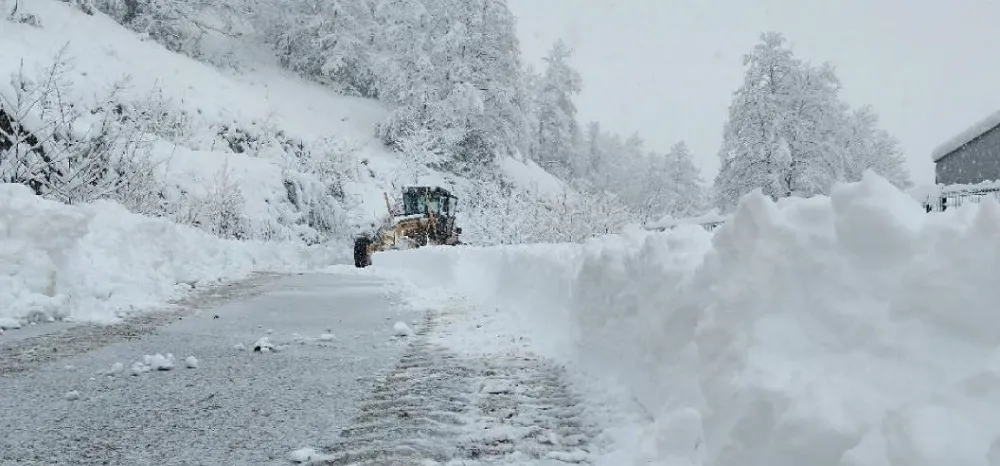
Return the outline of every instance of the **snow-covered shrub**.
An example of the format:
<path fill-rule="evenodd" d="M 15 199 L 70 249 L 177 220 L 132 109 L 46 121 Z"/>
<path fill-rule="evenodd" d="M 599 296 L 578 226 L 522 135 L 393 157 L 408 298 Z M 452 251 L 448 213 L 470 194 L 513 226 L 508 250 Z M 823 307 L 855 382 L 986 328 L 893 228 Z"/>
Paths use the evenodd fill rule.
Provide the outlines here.
<path fill-rule="evenodd" d="M 343 138 L 322 138 L 308 142 L 291 136 L 266 121 L 256 122 L 248 126 L 232 123 L 220 125 L 215 129 L 216 141 L 213 145 L 215 149 L 272 161 L 280 165 L 286 197 L 280 202 L 286 207 L 272 206 L 284 210 L 280 217 L 283 223 L 306 226 L 311 232 L 299 231 L 298 235 L 308 242 L 318 242 L 325 236 L 342 236 L 347 234 L 344 216 L 344 184 L 352 178 L 352 153 L 359 149 Z"/>
<path fill-rule="evenodd" d="M 18 23 L 25 24 L 35 27 L 42 27 L 40 19 L 35 15 L 25 11 L 21 0 L 0 0 L 0 18 Z"/>
<path fill-rule="evenodd" d="M 181 223 L 193 225 L 222 238 L 244 240 L 251 239 L 277 240 L 291 239 L 286 235 L 276 235 L 271 229 L 255 232 L 250 220 L 245 213 L 246 209 L 246 201 L 240 186 L 231 179 L 231 173 L 228 166 L 224 166 L 216 175 L 205 195 L 192 195 L 188 193 L 182 197 L 183 201 L 177 203 L 177 210 L 174 211 L 173 218 Z"/>
<path fill-rule="evenodd" d="M 158 136 L 177 145 L 188 145 L 195 132 L 193 118 L 180 105 L 163 94 L 162 89 L 157 88 L 138 97 L 107 100 L 104 105 L 111 107 L 121 123 L 131 125 L 140 132 Z M 121 86 L 126 87 L 130 85 L 130 79 L 126 78 L 121 81 Z M 104 111 L 100 106 L 96 111 Z"/>
<path fill-rule="evenodd" d="M 92 0 L 61 0 L 67 3 L 69 3 L 77 8 L 86 14 L 93 15 L 96 10 Z"/>
<path fill-rule="evenodd" d="M 94 6 L 120 23 L 160 43 L 169 50 L 197 57 L 200 53 L 200 43 L 203 32 L 190 21 L 190 14 L 194 13 L 191 8 L 194 2 L 186 1 L 161 2 L 146 0 L 96 0 Z"/>
<path fill-rule="evenodd" d="M 240 36 L 248 26 L 243 24 L 250 14 L 251 2 L 246 0 L 174 0 L 170 1 L 150 0 L 72 0 L 82 5 L 89 5 L 110 16 L 119 23 L 175 52 L 220 66 L 233 65 L 224 52 L 218 53 L 205 45 L 218 38 L 226 39 Z"/>
<path fill-rule="evenodd" d="M 69 59 L 60 54 L 52 66 L 33 75 L 21 69 L 12 76 L 10 89 L 0 89 L 0 182 L 25 184 L 42 196 L 72 205 L 110 198 L 136 213 L 167 217 L 226 238 L 273 240 L 302 240 L 314 245 L 333 236 L 344 236 L 343 184 L 350 175 L 349 160 L 355 147 L 348 141 L 330 138 L 307 142 L 290 136 L 264 121 L 251 125 L 228 124 L 214 127 L 195 115 L 191 115 L 157 89 L 144 93 L 129 92 L 129 80 L 122 80 L 93 104 L 70 98 L 77 93 L 67 78 L 72 69 Z M 246 158 L 267 160 L 265 164 L 247 165 Z M 215 143 L 205 134 L 217 134 Z"/>
<path fill-rule="evenodd" d="M 568 190 L 557 196 L 547 196 L 527 191 L 501 179 L 477 181 L 460 199 L 459 215 L 465 242 L 482 245 L 503 244 L 569 242 L 580 242 L 595 236 L 618 232 L 625 225 L 634 221 L 633 215 L 612 196 L 605 194 L 580 193 Z"/>
<path fill-rule="evenodd" d="M 153 169 L 148 142 L 140 127 L 122 121 L 118 112 L 108 107 L 89 109 L 66 100 L 70 86 L 68 75 L 71 68 L 61 51 L 51 67 L 32 77 L 22 68 L 10 76 L 10 87 L 0 92 L 0 182 L 26 184 L 37 194 L 66 203 L 82 203 L 104 198 L 110 198 L 140 210 L 155 210 L 155 206 L 148 204 L 150 192 L 158 189 L 150 174 Z M 116 86 L 103 101 L 110 102 L 117 98 L 122 88 Z"/>

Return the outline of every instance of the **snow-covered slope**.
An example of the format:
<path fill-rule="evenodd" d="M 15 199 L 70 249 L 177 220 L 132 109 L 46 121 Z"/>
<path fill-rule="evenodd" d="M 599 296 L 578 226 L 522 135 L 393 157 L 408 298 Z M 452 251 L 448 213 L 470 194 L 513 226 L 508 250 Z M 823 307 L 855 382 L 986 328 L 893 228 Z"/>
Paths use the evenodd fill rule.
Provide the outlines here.
<path fill-rule="evenodd" d="M 1000 455 L 1000 370 L 997 361 L 1000 329 L 994 315 L 1000 296 L 993 271 L 1000 269 L 1000 205 L 993 199 L 941 213 L 925 214 L 920 203 L 869 172 L 861 182 L 837 186 L 831 196 L 773 202 L 758 193 L 745 198 L 731 219 L 712 233 L 688 224 L 663 233 L 638 230 L 572 245 L 415 250 L 375 255 L 375 268 L 401 273 L 426 289 L 440 284 L 481 303 L 487 311 L 478 325 L 493 333 L 499 323 L 530 339 L 533 349 L 597 371 L 594 378 L 622 381 L 654 420 L 621 436 L 624 456 L 609 457 L 607 464 L 767 465 L 990 465 Z"/>
<path fill-rule="evenodd" d="M 568 189 L 564 182 L 547 172 L 530 159 L 522 162 L 510 157 L 506 157 L 500 161 L 500 167 L 503 173 L 517 186 L 540 197 L 553 199 L 565 194 Z"/>
<path fill-rule="evenodd" d="M 25 7 L 41 21 L 41 27 L 5 22 L 0 23 L 0 75 L 5 79 L 22 68 L 28 74 L 41 75 L 60 56 L 68 60 L 71 95 L 63 97 L 90 109 L 117 84 L 127 79 L 129 87 L 121 92 L 124 98 L 142 99 L 154 95 L 168 102 L 174 111 L 183 112 L 193 128 L 192 134 L 182 140 L 162 141 L 156 153 L 163 159 L 170 159 L 165 176 L 188 190 L 197 190 L 199 185 L 214 184 L 223 167 L 258 164 L 258 168 L 234 169 L 241 172 L 256 171 L 259 176 L 236 178 L 248 192 L 267 191 L 267 195 L 258 193 L 247 208 L 251 212 L 264 211 L 285 195 L 281 173 L 287 163 L 281 155 L 263 151 L 254 155 L 260 159 L 254 163 L 247 154 L 234 154 L 216 134 L 222 125 L 253 133 L 263 139 L 270 132 L 319 146 L 313 150 L 333 152 L 337 157 L 347 199 L 346 206 L 354 215 L 352 226 L 364 225 L 384 213 L 383 191 L 395 196 L 403 185 L 426 184 L 450 186 L 464 192 L 463 180 L 405 162 L 401 157 L 388 151 L 374 136 L 375 125 L 386 117 L 389 110 L 374 100 L 342 96 L 280 68 L 270 55 L 251 44 L 239 52 L 237 70 L 223 70 L 174 53 L 125 29 L 101 13 L 89 16 L 61 1 L 31 2 Z M 548 193 L 561 184 L 538 166 L 509 159 L 502 161 L 502 170 L 527 189 L 538 185 Z M 261 163 L 273 165 L 270 179 L 263 175 Z"/>
<path fill-rule="evenodd" d="M 274 67 L 262 59 L 259 65 L 249 65 L 240 70 L 223 72 L 212 66 L 169 51 L 154 42 L 145 40 L 100 13 L 90 16 L 64 2 L 56 1 L 24 2 L 23 7 L 40 19 L 41 27 L 5 22 L 0 30 L 0 70 L 5 76 L 17 70 L 22 61 L 26 70 L 48 67 L 62 47 L 66 47 L 65 55 L 71 59 L 75 72 L 70 76 L 77 92 L 72 98 L 82 101 L 94 99 L 124 77 L 130 78 L 133 95 L 143 95 L 157 89 L 176 102 L 178 106 L 208 122 L 235 121 L 248 125 L 267 119 L 293 136 L 310 139 L 331 136 L 363 140 L 373 152 L 381 152 L 372 135 L 374 124 L 385 116 L 386 110 L 373 101 L 338 95 Z"/>

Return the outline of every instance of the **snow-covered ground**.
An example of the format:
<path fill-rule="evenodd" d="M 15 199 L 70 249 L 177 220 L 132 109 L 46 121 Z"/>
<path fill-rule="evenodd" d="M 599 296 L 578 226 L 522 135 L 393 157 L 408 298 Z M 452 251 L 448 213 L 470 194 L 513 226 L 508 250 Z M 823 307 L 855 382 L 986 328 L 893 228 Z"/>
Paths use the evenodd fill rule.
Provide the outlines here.
<path fill-rule="evenodd" d="M 746 197 L 736 213 L 713 233 L 686 224 L 667 232 L 632 231 L 578 245 L 546 245 L 487 248 L 436 248 L 376 254 L 373 268 L 408 277 L 426 291 L 442 286 L 479 305 L 480 319 L 464 333 L 463 351 L 518 343 L 588 374 L 591 395 L 625 389 L 630 393 L 605 406 L 616 443 L 605 450 L 606 464 L 817 465 L 989 465 L 1000 459 L 998 330 L 994 315 L 1000 296 L 993 272 L 1000 269 L 1000 204 L 992 200 L 937 214 L 927 214 L 916 200 L 870 173 L 860 182 L 838 186 L 831 196 L 773 202 L 758 194 Z"/>

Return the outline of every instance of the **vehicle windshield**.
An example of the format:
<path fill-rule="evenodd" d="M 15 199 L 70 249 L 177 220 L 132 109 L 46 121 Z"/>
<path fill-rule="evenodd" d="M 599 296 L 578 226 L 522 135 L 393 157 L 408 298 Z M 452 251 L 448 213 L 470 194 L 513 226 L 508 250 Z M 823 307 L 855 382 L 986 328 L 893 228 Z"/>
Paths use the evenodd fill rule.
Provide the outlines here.
<path fill-rule="evenodd" d="M 427 194 L 407 193 L 404 197 L 404 215 L 424 215 L 430 213 L 449 215 L 451 211 L 451 198 L 447 196 Z"/>
<path fill-rule="evenodd" d="M 407 193 L 404 197 L 404 215 L 413 215 L 426 213 L 426 200 L 422 195 Z"/>

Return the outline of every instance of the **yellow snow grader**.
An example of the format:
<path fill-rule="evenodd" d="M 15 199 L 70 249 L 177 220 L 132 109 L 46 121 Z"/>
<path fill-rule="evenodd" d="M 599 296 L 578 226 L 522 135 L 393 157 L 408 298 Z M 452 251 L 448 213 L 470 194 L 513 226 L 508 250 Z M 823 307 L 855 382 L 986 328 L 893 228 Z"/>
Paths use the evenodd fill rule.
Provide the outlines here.
<path fill-rule="evenodd" d="M 459 237 L 462 228 L 456 227 L 455 215 L 457 206 L 457 198 L 448 191 L 439 187 L 416 186 L 404 188 L 402 192 L 403 205 L 402 211 L 394 211 L 387 194 L 384 194 L 388 215 L 383 223 L 370 234 L 362 234 L 356 237 L 354 243 L 354 261 L 356 267 L 361 268 L 371 265 L 371 257 L 374 252 L 395 249 L 406 249 L 417 248 L 429 245 L 460 245 Z"/>

